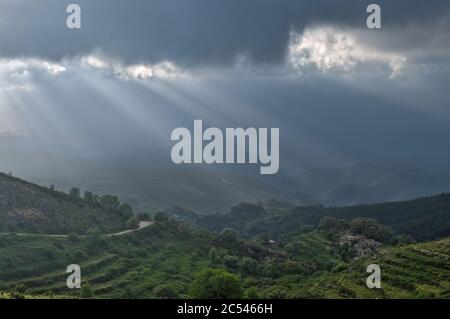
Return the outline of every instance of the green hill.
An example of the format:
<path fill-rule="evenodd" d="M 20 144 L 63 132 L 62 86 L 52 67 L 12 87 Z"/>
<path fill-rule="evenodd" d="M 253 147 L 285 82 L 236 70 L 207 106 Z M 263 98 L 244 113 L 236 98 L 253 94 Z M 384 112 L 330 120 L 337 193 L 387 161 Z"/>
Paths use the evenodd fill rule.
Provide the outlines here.
<path fill-rule="evenodd" d="M 325 216 L 331 216 L 341 219 L 349 220 L 356 217 L 363 217 L 374 218 L 379 222 L 388 226 L 398 233 L 408 234 L 420 241 L 436 239 L 450 235 L 450 194 L 443 194 L 407 201 L 368 205 L 340 207 L 308 206 L 293 206 L 285 203 L 274 201 L 265 202 L 260 204 L 252 204 L 244 203 L 234 207 L 227 214 L 207 215 L 194 215 L 190 212 L 186 213 L 183 209 L 173 209 L 167 212 L 177 217 L 189 220 L 198 225 L 214 231 L 220 231 L 225 228 L 231 228 L 242 234 L 250 237 L 263 234 L 276 238 L 299 230 L 308 226 L 317 226 L 321 218 Z"/>
<path fill-rule="evenodd" d="M 383 249 L 381 256 L 375 259 L 367 258 L 362 258 L 347 264 L 341 264 L 332 272 L 322 273 L 312 277 L 301 284 L 300 289 L 313 296 L 328 298 L 450 298 L 450 237 L 438 241 L 408 245 L 400 247 L 391 247 Z M 378 264 L 381 269 L 382 289 L 368 289 L 365 285 L 367 275 L 365 271 L 368 264 Z"/>
<path fill-rule="evenodd" d="M 91 196 L 87 198 L 82 198 L 76 193 L 71 195 L 24 181 L 0 172 L 0 233 L 12 232 L 56 234 L 66 234 L 71 232 L 84 233 L 90 228 L 95 227 L 105 232 L 111 232 L 125 228 L 126 221 L 130 216 L 130 209 L 128 205 L 121 205 L 115 196 Z"/>
<path fill-rule="evenodd" d="M 27 288 L 27 295 L 33 296 L 52 295 L 71 297 L 79 297 L 79 290 L 69 290 L 66 286 L 66 266 L 74 263 L 81 265 L 83 283 L 89 282 L 95 289 L 96 296 L 104 298 L 141 298 L 186 297 L 195 274 L 204 268 L 212 265 L 209 254 L 213 246 L 223 252 L 227 251 L 225 243 L 211 244 L 211 234 L 201 231 L 194 231 L 186 224 L 170 222 L 158 222 L 151 226 L 135 233 L 115 237 L 85 236 L 76 238 L 34 237 L 22 237 L 11 235 L 0 236 L 0 291 L 10 291 L 18 284 L 24 284 Z M 266 249 L 254 246 L 252 249 L 255 255 L 270 254 Z M 245 249 L 253 246 L 239 245 L 239 249 Z"/>
<path fill-rule="evenodd" d="M 215 235 L 192 227 L 185 223 L 168 220 L 157 222 L 142 230 L 122 236 L 110 237 L 95 235 L 61 238 L 41 236 L 27 237 L 0 235 L 0 291 L 4 291 L 3 297 L 9 297 L 18 283 L 26 286 L 26 296 L 32 298 L 80 298 L 80 290 L 69 290 L 65 285 L 67 265 L 74 263 L 81 265 L 83 285 L 90 283 L 97 298 L 190 298 L 190 289 L 197 274 L 205 269 L 223 269 L 238 276 L 244 297 L 264 298 L 449 298 L 450 272 L 449 254 L 450 238 L 432 242 L 400 246 L 382 246 L 377 258 L 365 257 L 349 260 L 343 258 L 341 246 L 338 240 L 316 230 L 292 236 L 268 246 L 262 242 L 248 241 L 231 231 Z M 365 268 L 372 263 L 378 263 L 382 270 L 382 290 L 369 290 L 365 284 L 366 275 Z"/>
<path fill-rule="evenodd" d="M 80 298 L 82 294 L 80 290 L 66 288 L 67 265 L 76 264 L 81 265 L 83 286 L 88 287 L 83 296 L 103 298 L 188 298 L 198 296 L 216 296 L 214 289 L 201 282 L 208 276 L 218 276 L 222 280 L 229 280 L 233 297 L 252 298 L 450 298 L 450 238 L 411 244 L 412 240 L 409 236 L 393 236 L 391 228 L 397 233 L 409 233 L 421 240 L 448 235 L 448 211 L 450 195 L 446 194 L 405 202 L 338 208 L 327 208 L 322 206 L 296 207 L 284 202 L 274 200 L 259 204 L 242 204 L 232 209 L 229 214 L 203 217 L 182 208 L 173 207 L 169 213 L 185 220 L 171 219 L 160 213 L 154 215 L 148 227 L 114 236 L 106 234 L 121 230 L 132 213 L 131 208 L 111 195 L 98 196 L 88 193 L 81 197 L 77 188 L 68 194 L 26 182 L 4 174 L 0 175 L 0 298 Z M 366 266 L 373 263 L 379 264 L 382 270 L 382 289 L 372 290 L 366 287 Z M 94 226 L 104 232 L 86 231 Z M 384 226 L 370 219 L 355 217 L 374 217 Z M 220 291 L 220 296 L 228 296 L 226 291 Z M 65 233 L 69 236 L 48 236 Z"/>

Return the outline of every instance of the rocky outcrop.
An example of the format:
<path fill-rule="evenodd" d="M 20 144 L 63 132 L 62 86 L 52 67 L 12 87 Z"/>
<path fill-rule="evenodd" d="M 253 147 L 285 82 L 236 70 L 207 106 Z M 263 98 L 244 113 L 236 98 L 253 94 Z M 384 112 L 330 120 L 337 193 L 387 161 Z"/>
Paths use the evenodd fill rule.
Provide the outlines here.
<path fill-rule="evenodd" d="M 346 246 L 350 248 L 353 254 L 354 258 L 365 257 L 376 258 L 379 254 L 382 244 L 372 239 L 369 239 L 362 235 L 358 235 L 347 233 L 340 237 L 340 246 Z"/>

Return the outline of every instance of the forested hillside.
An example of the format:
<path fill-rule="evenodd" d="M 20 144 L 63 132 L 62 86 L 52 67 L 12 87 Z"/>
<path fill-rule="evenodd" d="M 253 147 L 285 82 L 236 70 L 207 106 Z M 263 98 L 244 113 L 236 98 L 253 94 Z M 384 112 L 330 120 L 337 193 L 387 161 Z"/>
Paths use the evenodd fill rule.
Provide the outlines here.
<path fill-rule="evenodd" d="M 69 194 L 58 191 L 52 187 L 48 188 L 33 184 L 0 172 L 0 232 L 39 233 L 52 234 L 85 233 L 93 227 L 105 232 L 117 231 L 125 228 L 127 220 L 132 216 L 132 210 L 129 205 L 121 204 L 116 196 L 107 195 L 101 196 L 87 192 L 82 196 L 78 188 L 73 188 Z"/>
<path fill-rule="evenodd" d="M 391 227 L 395 232 L 411 235 L 417 240 L 431 240 L 450 235 L 450 194 L 441 194 L 441 195 L 426 197 L 408 201 L 368 205 L 341 207 L 307 206 L 294 206 L 278 201 L 270 201 L 258 204 L 244 203 L 234 207 L 227 213 L 207 216 L 197 215 L 180 208 L 173 208 L 167 212 L 178 218 L 186 219 L 195 224 L 217 232 L 227 228 L 231 228 L 244 235 L 250 237 L 263 234 L 274 238 L 294 232 L 306 227 L 317 226 L 321 218 L 325 216 L 332 216 L 340 219 L 349 220 L 356 217 L 366 217 L 375 219 L 379 222 Z"/>

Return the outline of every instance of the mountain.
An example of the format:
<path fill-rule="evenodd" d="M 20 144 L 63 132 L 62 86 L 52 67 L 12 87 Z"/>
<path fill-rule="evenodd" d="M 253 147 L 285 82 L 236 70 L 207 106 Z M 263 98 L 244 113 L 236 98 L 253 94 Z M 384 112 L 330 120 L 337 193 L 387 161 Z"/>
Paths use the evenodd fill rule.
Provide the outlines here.
<path fill-rule="evenodd" d="M 166 209 L 173 205 L 184 206 L 203 214 L 214 214 L 220 211 L 225 211 L 242 202 L 263 201 L 274 197 L 303 206 L 308 205 L 343 206 L 407 200 L 450 191 L 450 175 L 445 167 L 430 172 L 429 167 L 437 168 L 437 165 L 426 165 L 419 161 L 398 160 L 394 162 L 358 163 L 342 167 L 332 168 L 303 169 L 301 164 L 281 162 L 280 172 L 273 176 L 261 176 L 256 165 L 174 165 L 164 152 L 140 153 L 129 153 L 121 150 L 120 155 L 105 157 L 93 154 L 89 155 L 67 146 L 58 152 L 47 152 L 40 145 L 38 141 L 27 136 L 0 136 L 0 149 L 4 154 L 0 163 L 0 171 L 12 171 L 14 175 L 42 185 L 55 185 L 58 189 L 67 191 L 76 186 L 98 193 L 117 194 L 122 201 L 130 203 L 137 211 L 157 211 Z"/>
<path fill-rule="evenodd" d="M 389 226 L 398 233 L 408 234 L 419 240 L 430 240 L 450 235 L 450 194 L 443 194 L 415 199 L 410 201 L 394 202 L 369 205 L 359 205 L 344 207 L 325 207 L 320 205 L 312 206 L 295 206 L 274 200 L 257 204 L 243 203 L 232 208 L 228 213 L 204 216 L 193 214 L 182 209 L 173 208 L 167 212 L 178 218 L 184 219 L 202 227 L 208 228 L 212 231 L 220 231 L 226 228 L 231 228 L 242 234 L 250 237 L 263 234 L 276 238 L 302 229 L 311 225 L 316 227 L 322 217 L 331 216 L 341 219 L 348 220 L 358 217 L 374 218 L 379 222 Z"/>
<path fill-rule="evenodd" d="M 71 195 L 34 184 L 0 172 L 0 232 L 13 232 L 59 234 L 66 234 L 71 232 L 84 233 L 91 228 L 97 228 L 105 232 L 110 232 L 123 229 L 130 214 L 128 206 L 121 206 L 114 196 L 93 197 L 100 201 L 94 204 L 94 198 L 90 202 L 77 195 Z M 111 205 L 106 208 L 107 199 Z"/>
<path fill-rule="evenodd" d="M 185 206 L 204 214 L 210 214 L 226 210 L 239 202 L 265 200 L 274 196 L 283 197 L 283 183 L 274 183 L 269 179 L 262 178 L 256 170 L 251 172 L 246 169 L 238 170 L 218 170 L 205 166 L 200 167 L 168 165 L 155 166 L 148 163 L 137 163 L 126 160 L 119 160 L 106 163 L 99 161 L 86 161 L 80 160 L 75 162 L 66 170 L 61 168 L 68 163 L 55 165 L 62 173 L 55 177 L 49 172 L 39 174 L 40 170 L 33 170 L 33 173 L 27 172 L 20 175 L 37 183 L 44 185 L 55 184 L 58 189 L 68 190 L 75 185 L 99 193 L 117 194 L 121 200 L 130 204 L 138 211 L 157 211 L 166 209 L 173 205 Z M 287 196 L 287 200 L 295 200 L 291 197 Z"/>
<path fill-rule="evenodd" d="M 290 187 L 296 191 L 299 196 L 306 196 L 314 198 L 316 202 L 324 205 L 341 206 L 375 203 L 406 200 L 450 191 L 450 174 L 439 174 L 426 171 L 405 163 L 379 164 L 360 163 L 345 168 L 335 169 L 325 169 L 303 170 L 293 174 Z"/>
<path fill-rule="evenodd" d="M 43 185 L 55 184 L 59 189 L 68 190 L 74 185 L 99 193 L 108 193 L 117 194 L 122 200 L 131 204 L 136 210 L 155 211 L 167 209 L 173 205 L 184 206 L 203 214 L 214 214 L 220 211 L 225 211 L 242 202 L 254 202 L 277 198 L 302 206 L 309 205 L 344 206 L 406 200 L 450 191 L 450 175 L 445 173 L 435 173 L 420 169 L 408 164 L 356 164 L 348 167 L 332 169 L 316 169 L 283 171 L 283 165 L 279 174 L 272 176 L 261 176 L 254 167 L 196 166 L 157 165 L 150 162 L 136 162 L 124 159 L 101 161 L 80 159 L 76 161 L 64 160 L 51 165 L 58 172 L 58 178 L 52 177 L 56 174 L 35 167 L 29 172 L 16 172 L 28 179 Z M 49 162 L 45 161 L 45 166 L 49 167 Z"/>

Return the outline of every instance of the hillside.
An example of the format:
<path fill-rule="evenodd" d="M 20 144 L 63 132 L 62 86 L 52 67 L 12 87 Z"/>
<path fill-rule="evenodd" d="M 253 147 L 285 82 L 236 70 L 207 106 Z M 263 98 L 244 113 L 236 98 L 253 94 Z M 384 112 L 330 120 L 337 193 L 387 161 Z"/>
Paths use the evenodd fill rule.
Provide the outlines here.
<path fill-rule="evenodd" d="M 186 210 L 173 208 L 167 211 L 172 215 L 187 220 L 195 224 L 213 231 L 220 231 L 226 228 L 231 228 L 244 235 L 251 237 L 257 235 L 265 234 L 275 238 L 301 229 L 310 225 L 317 226 L 320 219 L 325 216 L 333 216 L 337 218 L 347 220 L 357 217 L 366 217 L 373 218 L 381 223 L 389 226 L 398 233 L 408 234 L 421 241 L 435 239 L 450 235 L 450 194 L 442 194 L 408 201 L 356 206 L 340 207 L 308 206 L 294 206 L 278 201 L 270 201 L 257 204 L 244 203 L 232 208 L 228 213 L 204 216 L 194 214 Z"/>
<path fill-rule="evenodd" d="M 0 172 L 0 232 L 13 232 L 53 234 L 84 233 L 94 226 L 105 232 L 111 232 L 123 229 L 130 215 L 129 206 L 121 206 L 116 197 L 110 196 L 83 198 L 77 194 L 71 195 L 25 181 Z"/>
<path fill-rule="evenodd" d="M 204 231 L 196 230 L 181 222 L 162 220 L 141 231 L 120 237 L 109 238 L 96 236 L 63 238 L 0 236 L 0 292 L 0 298 L 8 298 L 18 284 L 22 284 L 28 298 L 80 298 L 80 290 L 68 290 L 64 283 L 67 277 L 65 271 L 67 264 L 76 263 L 82 267 L 83 284 L 89 283 L 95 293 L 90 297 L 107 298 L 189 298 L 192 285 L 198 273 L 205 269 L 220 269 L 237 276 L 243 297 L 266 298 L 449 298 L 450 276 L 449 250 L 450 238 L 432 242 L 399 246 L 383 246 L 375 258 L 369 257 L 348 260 L 343 257 L 339 242 L 323 233 L 316 231 L 291 236 L 269 247 L 257 242 L 245 241 L 232 231 L 214 235 Z M 365 267 L 371 263 L 379 263 L 382 269 L 383 290 L 369 290 L 365 284 Z"/>
<path fill-rule="evenodd" d="M 32 296 L 53 295 L 79 297 L 79 291 L 66 289 L 66 266 L 75 262 L 82 267 L 83 281 L 95 287 L 96 296 L 107 298 L 161 298 L 186 297 L 193 279 L 197 272 L 209 266 L 224 267 L 212 261 L 209 254 L 213 247 L 225 255 L 229 250 L 231 255 L 245 256 L 262 259 L 272 254 L 265 248 L 249 243 L 242 244 L 241 240 L 238 245 L 234 238 L 229 242 L 222 242 L 223 236 L 211 242 L 211 234 L 192 230 L 187 224 L 166 221 L 162 221 L 138 232 L 117 237 L 107 237 L 92 236 L 75 238 L 21 237 L 10 235 L 0 236 L 0 291 L 8 291 L 21 282 L 27 287 L 27 293 Z"/>
<path fill-rule="evenodd" d="M 239 204 L 227 214 L 203 216 L 187 209 L 174 206 L 166 212 L 184 221 L 173 219 L 162 213 L 154 214 L 147 227 L 115 237 L 105 234 L 124 229 L 132 210 L 128 205 L 120 203 L 115 196 L 86 193 L 82 198 L 76 188 L 69 194 L 32 184 L 8 175 L 0 174 L 0 225 L 5 231 L 0 232 L 0 298 L 185 298 L 218 296 L 201 284 L 202 275 L 220 276 L 221 280 L 229 280 L 235 291 L 219 291 L 220 297 L 247 298 L 449 298 L 450 275 L 449 248 L 449 221 L 450 193 L 403 202 L 334 208 L 320 206 L 300 207 L 281 200 L 271 200 L 256 204 Z M 365 284 L 365 266 L 377 262 L 382 268 L 383 290 L 369 290 Z M 66 288 L 66 267 L 71 264 L 81 265 L 83 285 L 88 287 L 89 292 Z M 441 240 L 410 244 L 415 241 L 402 233 L 410 234 L 421 242 L 444 236 Z M 48 235 L 70 233 L 67 237 Z M 360 217 L 376 218 L 382 225 L 370 219 Z M 101 232 L 88 230 L 97 227 Z"/>
<path fill-rule="evenodd" d="M 446 298 L 450 298 L 450 237 L 437 241 L 410 245 L 399 247 L 391 247 L 383 250 L 380 257 L 374 259 L 364 258 L 353 261 L 349 265 L 341 264 L 333 272 L 323 273 L 308 279 L 302 284 L 301 289 L 313 295 L 324 298 Z M 367 289 L 364 285 L 367 275 L 365 271 L 368 264 L 378 264 L 382 272 L 382 289 Z"/>

